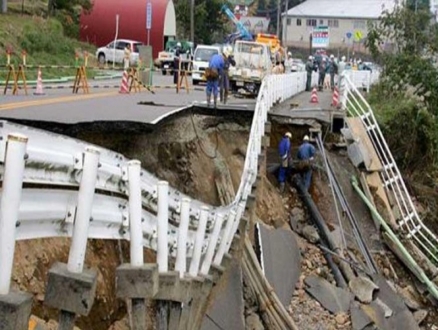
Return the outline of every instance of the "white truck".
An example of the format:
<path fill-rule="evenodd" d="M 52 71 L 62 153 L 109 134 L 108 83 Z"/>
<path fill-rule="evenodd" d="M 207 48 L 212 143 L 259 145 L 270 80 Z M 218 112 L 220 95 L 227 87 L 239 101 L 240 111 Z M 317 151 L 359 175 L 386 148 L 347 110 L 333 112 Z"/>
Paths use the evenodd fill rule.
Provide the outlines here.
<path fill-rule="evenodd" d="M 260 43 L 249 41 L 236 41 L 233 53 L 236 63 L 235 67 L 231 66 L 229 70 L 230 87 L 233 92 L 238 92 L 243 89 L 247 93 L 253 95 L 257 95 L 263 79 L 267 74 L 271 73 L 273 65 L 272 66 L 271 53 L 267 44 Z"/>

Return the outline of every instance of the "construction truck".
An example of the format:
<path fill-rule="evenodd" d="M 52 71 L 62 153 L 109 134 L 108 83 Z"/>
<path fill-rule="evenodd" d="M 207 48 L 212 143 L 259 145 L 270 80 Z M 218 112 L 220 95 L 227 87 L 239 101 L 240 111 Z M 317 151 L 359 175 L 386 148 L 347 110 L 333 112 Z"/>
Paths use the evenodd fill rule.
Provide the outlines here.
<path fill-rule="evenodd" d="M 250 41 L 236 41 L 234 47 L 233 53 L 236 64 L 235 66 L 231 66 L 229 70 L 230 86 L 232 92 L 237 93 L 255 96 L 257 95 L 264 77 L 272 72 L 271 50 L 270 49 L 267 44 Z"/>
<path fill-rule="evenodd" d="M 253 37 L 252 35 L 237 18 L 234 14 L 228 7 L 228 6 L 224 4 L 221 8 L 221 10 L 235 25 L 237 29 L 237 31 L 227 36 L 225 42 L 227 44 L 232 44 L 237 40 L 242 40 L 253 41 Z"/>
<path fill-rule="evenodd" d="M 185 41 L 170 40 L 166 42 L 165 50 L 158 53 L 158 57 L 155 61 L 155 66 L 161 69 L 164 76 L 168 71 L 171 74 L 173 74 L 176 45 L 179 41 L 181 44 L 181 53 L 180 57 L 184 60 L 190 60 L 193 54 L 193 43 Z"/>
<path fill-rule="evenodd" d="M 255 41 L 261 43 L 267 44 L 270 47 L 271 53 L 274 57 L 273 59 L 275 63 L 279 58 L 281 63 L 282 62 L 286 59 L 286 51 L 281 45 L 281 43 L 279 39 L 276 35 L 272 34 L 259 33 L 256 37 Z M 280 56 L 276 58 L 275 57 L 275 56 Z"/>

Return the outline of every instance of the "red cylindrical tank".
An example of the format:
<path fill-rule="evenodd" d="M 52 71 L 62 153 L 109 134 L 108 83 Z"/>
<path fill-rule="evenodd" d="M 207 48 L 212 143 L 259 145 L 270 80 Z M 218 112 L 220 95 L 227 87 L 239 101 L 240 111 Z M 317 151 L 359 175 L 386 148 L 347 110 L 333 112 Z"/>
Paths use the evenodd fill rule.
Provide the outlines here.
<path fill-rule="evenodd" d="M 89 14 L 82 13 L 80 21 L 80 36 L 81 40 L 92 43 L 99 47 L 107 44 L 115 39 L 116 33 L 116 15 L 119 14 L 119 24 L 118 39 L 128 39 L 137 40 L 147 44 L 146 14 L 147 2 L 151 2 L 152 8 L 152 17 L 150 33 L 150 44 L 153 48 L 153 57 L 157 57 L 158 52 L 164 49 L 166 37 L 174 36 L 176 27 L 174 7 L 172 0 L 93 0 L 93 8 Z M 165 36 L 165 30 L 169 35 Z"/>

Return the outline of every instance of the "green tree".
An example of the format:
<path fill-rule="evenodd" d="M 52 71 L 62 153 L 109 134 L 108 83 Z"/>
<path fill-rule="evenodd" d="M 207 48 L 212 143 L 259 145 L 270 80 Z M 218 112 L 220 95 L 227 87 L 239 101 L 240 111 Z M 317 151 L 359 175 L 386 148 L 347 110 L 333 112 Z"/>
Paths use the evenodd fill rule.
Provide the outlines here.
<path fill-rule="evenodd" d="M 371 100 L 377 111 L 391 148 L 395 153 L 396 160 L 406 169 L 435 167 L 438 163 L 438 96 L 436 92 L 438 88 L 438 72 L 434 55 L 438 50 L 437 25 L 431 21 L 429 9 L 417 9 L 416 13 L 411 7 L 397 7 L 393 12 L 384 12 L 378 23 L 370 24 L 366 42 L 366 46 L 370 51 L 375 61 L 382 65 L 382 70 L 380 82 L 374 90 Z"/>
<path fill-rule="evenodd" d="M 221 12 L 221 8 L 224 3 L 222 0 L 196 0 L 194 12 L 195 20 L 195 43 L 200 43 L 211 44 L 217 42 L 223 42 L 225 35 L 235 28 L 227 24 L 229 21 L 226 15 Z M 178 0 L 175 4 L 176 17 L 179 31 L 178 32 L 180 38 L 189 39 L 190 35 L 190 2 L 185 0 Z"/>

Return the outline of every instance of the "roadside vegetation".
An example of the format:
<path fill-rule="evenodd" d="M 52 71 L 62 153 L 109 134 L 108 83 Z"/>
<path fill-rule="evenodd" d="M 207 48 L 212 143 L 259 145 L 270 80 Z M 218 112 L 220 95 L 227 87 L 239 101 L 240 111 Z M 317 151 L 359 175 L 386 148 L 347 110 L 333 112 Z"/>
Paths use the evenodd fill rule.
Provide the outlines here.
<path fill-rule="evenodd" d="M 82 6 L 75 1 L 67 1 L 71 4 L 76 3 L 74 7 L 66 6 L 61 6 L 62 1 L 51 1 L 54 7 L 49 11 L 49 1 L 30 0 L 24 1 L 8 1 L 8 14 L 0 14 L 0 66 L 7 65 L 6 51 L 11 51 L 11 63 L 17 68 L 22 62 L 22 52 L 26 51 L 26 65 L 75 65 L 75 54 L 79 57 L 78 62 L 81 66 L 86 51 L 89 55 L 89 65 L 93 65 L 95 46 L 78 41 L 79 33 L 79 16 Z M 62 76 L 71 76 L 75 75 L 75 69 L 43 69 L 43 79 L 52 78 L 58 78 Z M 31 81 L 37 78 L 37 68 L 28 68 L 26 72 L 26 78 Z M 7 72 L 3 67 L 0 76 L 0 80 L 5 80 Z"/>
<path fill-rule="evenodd" d="M 417 10 L 411 6 L 397 9 L 394 13 L 384 13 L 379 24 L 371 25 L 367 38 L 366 46 L 370 51 L 375 61 L 380 64 L 383 70 L 379 83 L 372 88 L 368 100 L 374 110 L 385 137 L 397 163 L 403 172 L 406 180 L 417 196 L 428 208 L 428 219 L 434 219 L 437 223 L 438 177 L 438 71 L 436 63 L 436 56 L 438 49 L 438 25 L 433 21 L 427 6 L 417 6 Z M 384 50 L 384 45 L 391 40 L 397 40 L 392 51 Z"/>

